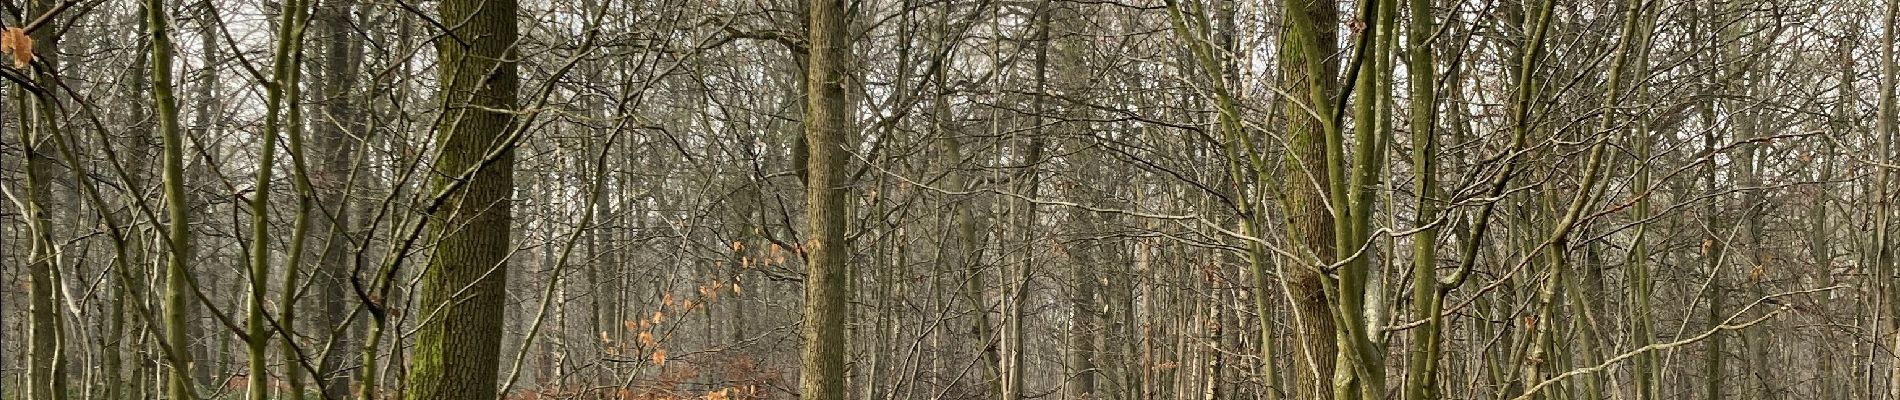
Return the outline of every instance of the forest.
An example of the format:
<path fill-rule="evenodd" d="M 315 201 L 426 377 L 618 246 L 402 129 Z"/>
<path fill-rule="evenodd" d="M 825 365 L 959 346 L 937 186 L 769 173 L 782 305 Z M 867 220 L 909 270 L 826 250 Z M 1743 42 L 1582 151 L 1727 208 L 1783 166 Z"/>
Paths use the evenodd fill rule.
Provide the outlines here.
<path fill-rule="evenodd" d="M 1900 0 L 0 0 L 0 400 L 484 400 L 1438 400 L 1900 399 L 1900 263 L 1895 260 Z"/>

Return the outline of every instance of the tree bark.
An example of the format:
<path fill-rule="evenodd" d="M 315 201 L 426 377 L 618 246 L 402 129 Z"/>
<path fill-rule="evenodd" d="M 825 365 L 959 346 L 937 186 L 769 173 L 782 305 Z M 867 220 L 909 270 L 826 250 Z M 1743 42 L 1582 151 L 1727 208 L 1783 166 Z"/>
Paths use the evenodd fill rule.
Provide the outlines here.
<path fill-rule="evenodd" d="M 1288 145 L 1286 194 L 1284 198 L 1287 217 L 1287 237 L 1299 259 L 1283 263 L 1281 272 L 1292 306 L 1295 341 L 1293 398 L 1303 400 L 1331 400 L 1330 383 L 1333 378 L 1337 353 L 1336 328 L 1331 313 L 1332 299 L 1328 298 L 1322 282 L 1325 278 L 1319 269 L 1335 254 L 1335 222 L 1327 207 L 1327 188 L 1334 186 L 1326 165 L 1325 112 L 1317 115 L 1310 111 L 1323 108 L 1317 102 L 1331 102 L 1336 90 L 1337 61 L 1329 55 L 1336 53 L 1338 12 L 1336 3 L 1330 0 L 1293 0 L 1285 2 L 1284 16 L 1292 22 L 1280 41 L 1281 78 L 1288 93 L 1307 95 L 1297 100 L 1282 95 L 1281 111 L 1287 119 Z"/>
<path fill-rule="evenodd" d="M 27 255 L 29 312 L 27 398 L 33 400 L 58 400 L 66 398 L 67 385 L 65 328 L 59 310 L 59 285 L 60 259 L 52 231 L 53 210 L 60 208 L 49 180 L 57 164 L 53 140 L 59 140 L 58 106 L 53 92 L 35 93 L 20 88 L 18 111 L 21 143 L 25 146 L 24 169 L 26 192 L 23 212 L 30 237 L 30 250 Z M 56 21 L 35 29 L 29 36 L 39 49 L 34 58 L 38 64 L 32 67 L 36 84 L 49 90 L 57 85 L 53 73 L 58 70 L 59 41 L 56 33 L 62 29 Z M 31 2 L 26 15 L 43 15 L 55 5 L 49 2 Z"/>
<path fill-rule="evenodd" d="M 177 105 L 173 93 L 172 69 L 173 65 L 168 12 L 164 0 L 145 0 L 146 32 L 151 39 L 151 75 L 152 93 L 162 145 L 162 178 L 167 220 L 164 249 L 166 253 L 166 288 L 163 295 L 163 346 L 167 348 L 168 373 L 167 398 L 183 400 L 196 399 L 192 378 L 193 361 L 189 342 L 186 335 L 188 298 L 186 281 L 190 272 L 187 266 L 191 252 L 191 238 L 188 214 L 191 200 L 185 192 L 184 171 L 185 136 L 179 126 Z"/>
<path fill-rule="evenodd" d="M 441 18 L 452 28 L 451 37 L 437 40 L 446 115 L 437 133 L 441 149 L 433 168 L 451 175 L 437 175 L 434 190 L 449 194 L 448 201 L 430 217 L 430 236 L 435 244 L 422 284 L 416 347 L 406 399 L 417 400 L 484 399 L 496 397 L 511 226 L 515 120 L 508 111 L 516 107 L 518 78 L 516 69 L 517 5 L 513 0 L 450 0 L 440 3 Z"/>
<path fill-rule="evenodd" d="M 811 0 L 808 4 L 809 30 L 809 53 L 806 83 L 805 137 L 808 144 L 806 194 L 807 240 L 803 243 L 806 262 L 802 363 L 800 378 L 801 399 L 844 400 L 846 395 L 845 373 L 847 301 L 850 297 L 851 280 L 847 273 L 847 262 L 851 254 L 845 237 L 846 203 L 851 196 L 844 171 L 852 126 L 845 88 L 851 83 L 848 68 L 851 45 L 847 35 L 848 5 L 842 0 Z"/>
<path fill-rule="evenodd" d="M 347 305 L 355 299 L 350 292 L 351 252 L 356 246 L 349 236 L 355 229 L 351 218 L 357 207 L 350 196 L 353 167 L 359 147 L 356 137 L 364 134 L 362 113 L 353 91 L 362 59 L 362 42 L 353 32 L 351 11 L 355 8 L 355 0 L 336 0 L 319 3 L 314 11 L 314 28 L 321 51 L 315 70 L 317 81 L 312 86 L 319 112 L 311 126 L 316 161 L 310 167 L 310 183 L 320 200 L 311 221 L 310 232 L 322 239 L 316 252 L 317 266 L 312 275 L 316 281 L 318 302 L 322 305 L 315 323 L 326 332 L 338 332 L 339 336 L 326 338 L 329 345 L 313 376 L 325 398 L 340 399 L 348 397 L 353 374 L 340 371 L 362 335 L 361 320 L 349 320 Z"/>

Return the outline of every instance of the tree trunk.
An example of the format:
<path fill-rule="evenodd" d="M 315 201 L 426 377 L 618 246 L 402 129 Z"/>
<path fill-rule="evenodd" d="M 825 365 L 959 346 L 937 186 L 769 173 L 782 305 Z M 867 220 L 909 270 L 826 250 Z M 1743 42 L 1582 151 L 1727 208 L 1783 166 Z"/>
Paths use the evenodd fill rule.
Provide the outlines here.
<path fill-rule="evenodd" d="M 851 47 L 847 33 L 847 3 L 842 0 L 811 0 L 808 4 L 810 52 L 806 72 L 807 104 L 805 118 L 805 137 L 808 144 L 806 194 L 807 241 L 803 243 L 806 262 L 802 363 L 800 378 L 801 399 L 844 400 L 846 395 L 845 374 L 847 301 L 850 297 L 851 278 L 847 276 L 847 262 L 851 255 L 845 235 L 845 224 L 848 219 L 846 204 L 851 197 L 845 171 L 847 148 L 856 147 L 849 142 L 852 120 L 846 97 L 846 87 L 852 83 L 848 70 Z"/>
<path fill-rule="evenodd" d="M 346 306 L 356 298 L 350 293 L 351 252 L 356 246 L 349 236 L 355 229 L 351 217 L 356 208 L 349 198 L 354 161 L 359 147 L 354 137 L 364 134 L 363 121 L 353 88 L 362 58 L 362 41 L 355 36 L 350 12 L 355 6 L 355 0 L 335 0 L 318 3 L 313 20 L 322 52 L 317 69 L 320 79 L 313 87 L 321 111 L 312 127 L 316 158 L 309 180 L 320 200 L 309 231 L 323 238 L 318 251 L 315 275 L 320 310 L 316 325 L 328 332 L 340 332 L 339 337 L 325 338 L 330 344 L 314 376 L 325 398 L 338 399 L 348 397 L 352 374 L 340 370 L 363 333 L 358 320 L 347 320 L 349 311 Z"/>
<path fill-rule="evenodd" d="M 162 144 L 162 176 L 167 219 L 164 249 L 167 255 L 165 280 L 166 288 L 163 298 L 163 344 L 169 367 L 167 393 L 169 399 L 190 400 L 196 398 L 192 380 L 192 356 L 187 338 L 187 299 L 188 259 L 191 255 L 189 205 L 190 200 L 185 191 L 184 172 L 185 136 L 178 125 L 178 108 L 173 94 L 172 59 L 173 46 L 170 37 L 169 18 L 164 0 L 145 0 L 146 32 L 151 39 L 151 76 L 152 92 Z"/>
<path fill-rule="evenodd" d="M 29 310 L 29 354 L 27 398 L 33 400 L 57 400 L 66 398 L 67 385 L 65 353 L 64 327 L 59 311 L 59 258 L 51 228 L 53 211 L 57 205 L 50 178 L 56 165 L 54 141 L 59 139 L 58 105 L 52 92 L 35 94 L 21 88 L 19 95 L 20 140 L 26 149 L 24 168 L 26 193 L 23 213 L 27 224 L 30 247 L 27 257 Z M 52 72 L 58 71 L 57 56 L 59 45 L 56 34 L 62 29 L 56 22 L 34 29 L 30 36 L 40 49 L 35 58 L 39 62 L 33 75 L 37 84 L 50 91 L 57 85 Z M 43 15 L 55 5 L 49 2 L 33 2 L 26 15 Z"/>
<path fill-rule="evenodd" d="M 1281 109 L 1287 119 L 1289 143 L 1285 203 L 1287 218 L 1287 237 L 1299 259 L 1284 263 L 1281 271 L 1292 307 L 1295 337 L 1293 398 L 1301 400 L 1331 400 L 1330 383 L 1334 376 L 1337 348 L 1331 304 L 1322 283 L 1324 276 L 1318 269 L 1335 255 L 1335 222 L 1327 207 L 1327 188 L 1333 186 L 1326 164 L 1325 121 L 1307 111 L 1318 108 L 1314 101 L 1331 101 L 1335 93 L 1337 63 L 1331 55 L 1336 53 L 1338 9 L 1332 0 L 1292 0 L 1285 2 L 1284 16 L 1292 22 L 1281 38 L 1281 78 L 1288 93 L 1308 95 L 1298 101 L 1283 97 Z"/>
<path fill-rule="evenodd" d="M 446 115 L 437 133 L 441 149 L 433 168 L 451 175 L 435 178 L 436 192 L 450 195 L 443 207 L 430 216 L 430 234 L 435 246 L 424 274 L 418 315 L 427 315 L 418 329 L 407 399 L 416 400 L 479 399 L 495 398 L 510 243 L 515 133 L 515 118 L 505 111 L 516 108 L 517 78 L 514 49 L 518 37 L 515 1 L 449 0 L 440 4 L 442 19 L 455 27 L 452 34 L 461 40 L 437 40 Z"/>
<path fill-rule="evenodd" d="M 1411 337 L 1413 349 L 1407 368 L 1403 398 L 1411 400 L 1436 400 L 1440 395 L 1438 387 L 1442 303 L 1444 290 L 1437 275 L 1438 217 L 1440 190 L 1437 183 L 1438 165 L 1438 142 L 1436 136 L 1436 61 L 1431 39 L 1436 30 L 1431 0 L 1408 0 L 1411 23 L 1407 31 L 1407 68 L 1411 94 L 1408 120 L 1412 134 L 1413 174 L 1416 186 L 1416 215 L 1413 226 L 1421 231 L 1413 238 L 1412 283 L 1413 318 L 1424 319 L 1426 324 L 1412 330 Z"/>
<path fill-rule="evenodd" d="M 266 109 L 265 125 L 258 141 L 260 147 L 253 193 L 250 200 L 251 225 L 247 303 L 247 353 L 248 357 L 247 398 L 254 400 L 267 400 L 269 395 L 268 347 L 275 331 L 266 320 L 265 300 L 272 263 L 270 205 L 278 136 L 288 127 L 291 136 L 300 135 L 295 117 L 285 122 L 285 108 L 297 109 L 298 78 L 302 69 L 298 61 L 307 7 L 300 0 L 289 0 L 282 4 L 284 10 L 278 23 L 271 80 L 265 85 Z M 285 271 L 286 280 L 281 327 L 288 333 L 293 325 L 297 269 L 295 262 L 301 258 L 293 253 Z M 286 334 L 285 356 L 288 381 L 297 386 L 300 375 L 290 341 L 295 338 Z M 307 227 L 300 211 L 295 226 Z M 301 140 L 293 140 L 292 151 L 301 150 Z M 300 242 L 302 232 L 292 232 L 293 242 Z"/>

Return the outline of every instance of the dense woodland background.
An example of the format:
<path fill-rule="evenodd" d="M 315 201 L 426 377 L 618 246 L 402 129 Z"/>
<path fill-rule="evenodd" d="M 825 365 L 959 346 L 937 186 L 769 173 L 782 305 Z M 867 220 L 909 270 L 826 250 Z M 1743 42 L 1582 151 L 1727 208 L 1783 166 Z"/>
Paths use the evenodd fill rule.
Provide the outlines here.
<path fill-rule="evenodd" d="M 944 399 L 1900 399 L 1900 268 L 1894 258 L 1897 0 L 748 0 L 0 0 L 0 154 L 6 201 L 0 208 L 0 398 L 11 399 Z"/>

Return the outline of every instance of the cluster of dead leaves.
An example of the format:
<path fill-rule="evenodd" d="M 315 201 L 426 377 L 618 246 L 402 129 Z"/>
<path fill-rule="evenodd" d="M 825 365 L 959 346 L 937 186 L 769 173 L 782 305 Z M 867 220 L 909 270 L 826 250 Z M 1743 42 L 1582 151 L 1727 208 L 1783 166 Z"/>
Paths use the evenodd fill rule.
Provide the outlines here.
<path fill-rule="evenodd" d="M 668 315 L 666 310 L 670 309 L 677 313 L 689 313 L 717 299 L 719 291 L 729 288 L 736 295 L 741 293 L 737 283 L 727 283 L 720 281 L 715 281 L 709 284 L 698 286 L 699 299 L 676 300 L 674 295 L 669 292 L 663 294 L 660 309 L 654 311 L 651 317 L 624 321 L 625 329 L 636 334 L 634 342 L 642 349 L 651 349 L 648 359 L 653 365 L 662 366 L 667 363 L 667 353 L 662 344 L 662 339 L 657 339 L 653 331 L 667 320 Z M 616 347 L 607 332 L 601 332 L 602 342 L 608 345 L 606 349 L 609 354 L 618 354 L 626 349 L 624 343 Z"/>
<path fill-rule="evenodd" d="M 777 243 L 770 244 L 764 254 L 750 255 L 744 251 L 745 247 L 741 241 L 734 241 L 731 246 L 733 251 L 741 257 L 741 269 L 747 269 L 768 267 L 774 265 L 785 265 L 787 253 L 803 257 L 803 249 L 794 249 L 788 253 Z M 738 288 L 734 285 L 734 292 L 738 292 Z"/>
<path fill-rule="evenodd" d="M 626 329 L 637 333 L 635 342 L 639 345 L 638 349 L 651 349 L 649 359 L 655 366 L 664 366 L 667 360 L 667 353 L 653 333 L 654 328 L 664 322 L 665 313 L 657 310 L 651 318 L 623 321 Z M 607 345 L 605 349 L 608 354 L 617 355 L 628 350 L 625 344 L 614 345 L 607 332 L 602 332 L 602 339 Z"/>
<path fill-rule="evenodd" d="M 17 27 L 0 28 L 0 53 L 8 53 L 12 55 L 14 68 L 23 70 L 27 68 L 34 56 L 33 40 L 24 29 Z"/>

